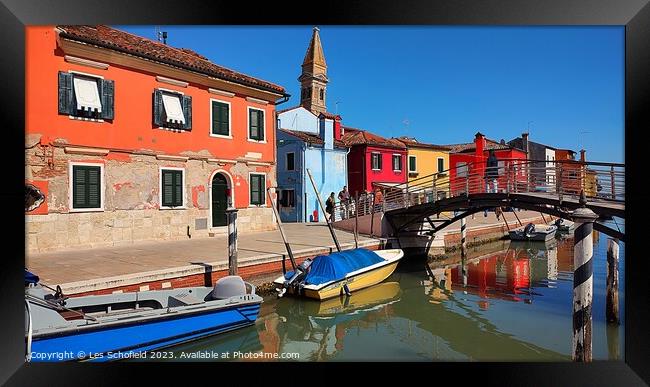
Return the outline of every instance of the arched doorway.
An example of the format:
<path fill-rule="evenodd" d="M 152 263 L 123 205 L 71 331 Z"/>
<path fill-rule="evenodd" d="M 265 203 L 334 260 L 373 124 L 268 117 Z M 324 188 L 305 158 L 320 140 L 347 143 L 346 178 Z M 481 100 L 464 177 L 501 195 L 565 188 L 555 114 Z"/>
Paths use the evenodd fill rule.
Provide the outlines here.
<path fill-rule="evenodd" d="M 226 210 L 229 203 L 229 188 L 228 179 L 223 173 L 216 173 L 213 177 L 211 187 L 211 209 L 212 227 L 221 227 L 227 225 Z"/>

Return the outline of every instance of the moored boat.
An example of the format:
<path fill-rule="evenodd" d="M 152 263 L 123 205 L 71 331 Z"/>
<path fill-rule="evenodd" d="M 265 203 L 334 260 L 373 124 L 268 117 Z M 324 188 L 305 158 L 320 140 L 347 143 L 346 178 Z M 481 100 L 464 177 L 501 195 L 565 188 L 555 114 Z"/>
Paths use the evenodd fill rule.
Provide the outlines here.
<path fill-rule="evenodd" d="M 148 352 L 255 324 L 263 298 L 255 293 L 255 287 L 236 276 L 228 276 L 217 281 L 214 287 L 194 287 L 92 296 L 64 297 L 59 287 L 54 295 L 34 278 L 28 280 L 26 271 L 26 285 L 25 294 L 27 325 L 26 329 L 27 359 L 33 361 L 68 361 L 73 360 L 106 361 L 137 357 Z"/>
<path fill-rule="evenodd" d="M 382 282 L 393 273 L 399 261 L 405 255 L 401 249 L 391 249 L 375 251 L 360 248 L 327 255 L 318 256 L 312 260 L 308 259 L 296 267 L 296 271 L 291 271 L 277 278 L 274 283 L 280 287 L 279 292 L 280 297 L 285 292 L 291 294 L 300 295 L 319 300 L 324 300 L 344 294 L 349 295 L 353 292 Z"/>
<path fill-rule="evenodd" d="M 543 225 L 530 223 L 525 226 L 509 231 L 509 236 L 511 240 L 545 241 L 554 238 L 557 228 L 555 225 Z"/>

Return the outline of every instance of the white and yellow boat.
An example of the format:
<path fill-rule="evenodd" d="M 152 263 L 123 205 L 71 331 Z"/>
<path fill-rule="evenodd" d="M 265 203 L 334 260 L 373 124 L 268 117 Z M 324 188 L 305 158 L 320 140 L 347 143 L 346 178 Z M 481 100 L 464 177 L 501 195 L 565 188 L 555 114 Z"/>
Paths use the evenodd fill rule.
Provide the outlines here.
<path fill-rule="evenodd" d="M 282 287 L 278 289 L 280 297 L 286 292 L 297 295 L 303 295 L 310 298 L 321 300 L 325 300 L 345 294 L 349 295 L 354 292 L 382 282 L 393 273 L 404 253 L 401 249 L 392 249 L 373 251 L 361 248 L 327 255 L 322 255 L 312 259 L 307 259 L 293 271 L 277 278 L 274 283 Z"/>

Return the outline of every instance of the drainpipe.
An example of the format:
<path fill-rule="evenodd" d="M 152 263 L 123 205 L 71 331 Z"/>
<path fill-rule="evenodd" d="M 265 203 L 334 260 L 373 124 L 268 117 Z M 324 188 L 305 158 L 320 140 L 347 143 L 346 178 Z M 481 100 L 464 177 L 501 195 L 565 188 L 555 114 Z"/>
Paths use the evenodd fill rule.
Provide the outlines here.
<path fill-rule="evenodd" d="M 275 116 L 274 125 L 275 129 L 273 134 L 276 145 L 274 147 L 275 175 L 275 186 L 277 187 L 278 183 L 277 179 L 278 175 L 278 159 L 277 154 L 278 148 L 277 139 L 277 135 L 279 116 L 277 112 L 277 106 L 288 101 L 291 95 L 289 94 L 284 94 L 280 99 L 276 101 L 274 106 L 275 108 L 274 114 Z M 276 203 L 279 203 L 278 192 L 276 188 L 275 192 L 276 196 Z M 271 200 L 271 206 L 275 205 Z M 234 201 L 233 206 L 234 208 Z"/>

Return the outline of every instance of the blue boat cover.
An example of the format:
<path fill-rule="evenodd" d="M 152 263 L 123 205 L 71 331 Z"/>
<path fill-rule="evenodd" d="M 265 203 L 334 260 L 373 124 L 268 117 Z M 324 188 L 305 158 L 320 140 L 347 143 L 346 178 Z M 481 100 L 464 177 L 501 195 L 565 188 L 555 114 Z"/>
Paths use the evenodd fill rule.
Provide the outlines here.
<path fill-rule="evenodd" d="M 39 277 L 25 269 L 25 286 L 29 285 L 30 284 L 37 284 L 39 281 Z"/>
<path fill-rule="evenodd" d="M 331 254 L 317 256 L 314 260 L 310 267 L 310 271 L 305 278 L 305 284 L 312 284 L 316 285 L 345 278 L 347 274 L 383 261 L 385 260 L 372 251 L 360 248 Z"/>

